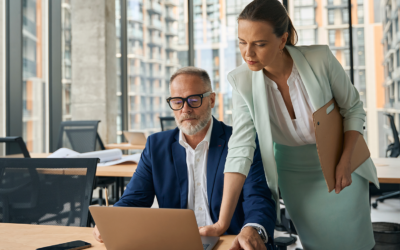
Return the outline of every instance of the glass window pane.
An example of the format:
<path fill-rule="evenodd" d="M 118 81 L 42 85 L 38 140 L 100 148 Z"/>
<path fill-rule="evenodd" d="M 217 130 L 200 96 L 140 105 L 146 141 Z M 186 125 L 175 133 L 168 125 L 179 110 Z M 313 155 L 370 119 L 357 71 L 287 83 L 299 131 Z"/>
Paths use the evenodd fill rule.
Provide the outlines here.
<path fill-rule="evenodd" d="M 72 71 L 71 58 L 71 43 L 72 39 L 71 34 L 71 7 L 70 0 L 62 0 L 62 22 L 61 20 L 62 28 L 62 34 L 61 32 L 62 40 L 62 86 L 63 84 L 62 91 L 62 117 L 63 121 L 67 120 L 71 120 L 71 87 L 72 83 L 71 80 L 72 74 L 71 76 Z"/>
<path fill-rule="evenodd" d="M 237 17 L 243 9 L 251 0 L 233 0 L 227 1 L 227 5 L 226 9 L 219 3 L 223 2 L 219 0 L 209 0 L 205 1 L 194 1 L 194 25 L 195 47 L 195 66 L 205 69 L 210 76 L 214 92 L 216 92 L 216 104 L 212 114 L 218 119 L 230 125 L 232 121 L 232 110 L 231 87 L 226 77 L 227 73 L 243 63 L 243 61 L 238 47 L 237 34 Z M 226 26 L 222 25 L 226 23 Z"/>
<path fill-rule="evenodd" d="M 46 44 L 44 33 L 47 29 L 43 24 L 43 8 L 42 1 L 38 0 L 23 0 L 23 28 L 22 32 L 23 38 L 23 94 L 23 137 L 27 147 L 28 151 L 36 153 L 45 152 L 47 147 L 47 128 L 46 115 L 47 111 L 46 98 L 47 87 L 46 76 L 46 58 L 45 54 L 46 48 L 43 44 Z"/>
<path fill-rule="evenodd" d="M 187 13 L 187 1 L 183 0 L 127 0 L 127 64 L 128 104 L 128 130 L 142 130 L 151 133 L 160 131 L 160 125 L 159 116 L 172 116 L 172 111 L 165 100 L 169 97 L 169 78 L 178 68 L 188 65 L 188 47 L 187 26 L 188 22 Z M 117 80 L 118 88 L 117 96 L 121 96 L 121 82 L 120 78 L 121 74 L 120 66 L 121 62 L 121 53 L 117 45 L 117 67 L 119 76 Z M 117 19 L 117 44 L 120 44 L 120 28 L 118 29 L 120 22 L 120 9 L 118 8 L 116 13 Z M 117 123 L 119 131 L 121 129 L 122 113 L 119 107 Z M 120 0 L 116 0 L 116 5 L 120 5 Z M 122 130 L 117 133 L 121 134 Z"/>

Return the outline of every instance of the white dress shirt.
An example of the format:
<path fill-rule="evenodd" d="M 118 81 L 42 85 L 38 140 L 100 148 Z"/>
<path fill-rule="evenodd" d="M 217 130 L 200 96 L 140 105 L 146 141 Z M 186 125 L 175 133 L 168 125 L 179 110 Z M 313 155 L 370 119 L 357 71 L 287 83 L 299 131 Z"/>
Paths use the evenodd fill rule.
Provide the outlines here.
<path fill-rule="evenodd" d="M 184 147 L 186 151 L 186 160 L 188 171 L 188 208 L 194 211 L 196 219 L 198 226 L 205 226 L 214 224 L 211 218 L 209 208 L 209 204 L 207 194 L 207 165 L 208 153 L 212 130 L 213 123 L 213 119 L 211 119 L 211 124 L 208 130 L 204 139 L 197 145 L 196 149 L 194 149 L 188 144 L 184 135 L 182 131 L 179 132 L 179 141 L 180 145 Z"/>
<path fill-rule="evenodd" d="M 300 146 L 308 144 L 315 144 L 316 142 L 312 115 L 315 111 L 312 104 L 299 73 L 294 63 L 293 64 L 292 72 L 287 81 L 289 88 L 290 97 L 292 102 L 296 119 L 291 119 L 285 103 L 276 83 L 269 78 L 264 74 L 267 93 L 268 106 L 270 118 L 273 141 L 279 144 L 290 146 Z"/>
<path fill-rule="evenodd" d="M 185 136 L 181 130 L 179 133 L 179 144 L 186 149 L 186 160 L 188 171 L 188 201 L 187 208 L 194 211 L 197 223 L 199 227 L 215 224 L 214 223 L 211 218 L 207 193 L 207 166 L 208 154 L 212 131 L 213 125 L 213 120 L 211 117 L 211 123 L 204 139 L 199 143 L 194 150 L 187 142 Z M 263 230 L 264 234 L 268 237 L 264 227 L 256 223 L 248 223 L 243 228 L 248 226 L 259 227 Z"/>

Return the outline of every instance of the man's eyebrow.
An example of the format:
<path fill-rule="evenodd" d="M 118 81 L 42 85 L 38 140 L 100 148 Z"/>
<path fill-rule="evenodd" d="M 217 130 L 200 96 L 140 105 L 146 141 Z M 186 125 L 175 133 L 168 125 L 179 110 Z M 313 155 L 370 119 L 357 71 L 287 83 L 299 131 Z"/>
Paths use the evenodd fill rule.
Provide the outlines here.
<path fill-rule="evenodd" d="M 253 41 L 254 43 L 259 42 L 269 42 L 266 40 L 256 40 L 258 41 Z M 244 41 L 244 39 L 241 39 L 239 36 L 238 39 Z"/>

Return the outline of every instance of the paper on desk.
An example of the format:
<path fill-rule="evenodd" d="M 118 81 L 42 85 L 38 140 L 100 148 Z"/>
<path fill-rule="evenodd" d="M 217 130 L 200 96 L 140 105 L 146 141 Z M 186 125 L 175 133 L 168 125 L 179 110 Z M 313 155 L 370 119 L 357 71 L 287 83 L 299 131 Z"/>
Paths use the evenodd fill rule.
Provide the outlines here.
<path fill-rule="evenodd" d="M 123 155 L 121 150 L 119 149 L 110 149 L 106 150 L 94 151 L 91 152 L 81 153 L 77 155 L 72 155 L 67 157 L 70 158 L 98 158 L 100 159 L 100 163 L 104 163 L 108 162 L 122 159 L 122 157 Z"/>
<path fill-rule="evenodd" d="M 60 148 L 46 158 L 65 158 L 73 156 L 79 155 L 79 153 L 70 149 L 66 148 Z"/>
<path fill-rule="evenodd" d="M 137 154 L 130 155 L 120 158 L 122 159 L 110 161 L 102 163 L 98 163 L 97 167 L 102 167 L 114 165 L 126 162 L 132 162 L 139 163 L 141 155 L 141 153 L 137 153 Z"/>
<path fill-rule="evenodd" d="M 119 164 L 125 162 L 133 162 L 138 163 L 142 154 L 139 153 L 123 157 L 121 149 L 115 149 L 96 151 L 84 153 L 79 153 L 70 149 L 66 148 L 60 148 L 53 153 L 47 158 L 99 158 L 101 162 L 97 165 L 98 167 L 109 166 Z"/>

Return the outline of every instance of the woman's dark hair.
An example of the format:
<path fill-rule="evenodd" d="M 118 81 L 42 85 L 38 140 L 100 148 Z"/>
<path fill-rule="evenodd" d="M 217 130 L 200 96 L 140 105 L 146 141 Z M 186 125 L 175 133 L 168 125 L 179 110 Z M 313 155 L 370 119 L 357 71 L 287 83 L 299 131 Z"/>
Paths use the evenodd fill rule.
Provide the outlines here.
<path fill-rule="evenodd" d="M 242 20 L 257 21 L 266 22 L 273 26 L 274 33 L 277 37 L 281 37 L 285 32 L 288 32 L 288 37 L 285 45 L 295 45 L 298 39 L 297 32 L 294 27 L 290 18 L 284 6 L 277 0 L 254 0 L 246 6 L 239 16 L 238 21 Z"/>

